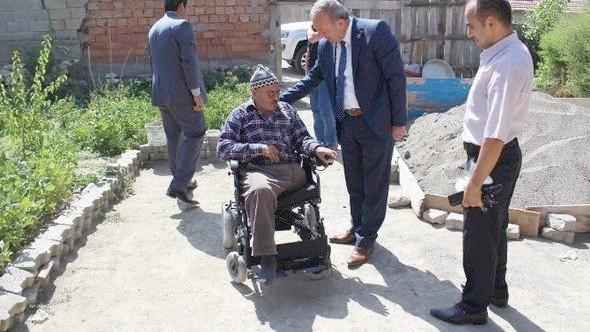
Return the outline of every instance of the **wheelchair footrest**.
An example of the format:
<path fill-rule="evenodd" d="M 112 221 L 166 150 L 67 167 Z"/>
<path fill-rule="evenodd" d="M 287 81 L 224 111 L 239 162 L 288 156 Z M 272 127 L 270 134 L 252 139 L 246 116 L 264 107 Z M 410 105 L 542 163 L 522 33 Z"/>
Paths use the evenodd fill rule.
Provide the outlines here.
<path fill-rule="evenodd" d="M 311 257 L 321 257 L 326 256 L 328 249 L 328 242 L 325 236 L 317 239 L 281 244 L 277 245 L 277 249 L 278 253 L 277 258 L 278 261 L 289 260 L 301 259 Z"/>

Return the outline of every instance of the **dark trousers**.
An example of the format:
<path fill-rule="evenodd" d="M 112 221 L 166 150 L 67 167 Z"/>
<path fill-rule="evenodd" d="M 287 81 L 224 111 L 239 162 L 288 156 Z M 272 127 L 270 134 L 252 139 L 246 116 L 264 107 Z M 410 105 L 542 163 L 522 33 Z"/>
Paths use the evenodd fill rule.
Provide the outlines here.
<path fill-rule="evenodd" d="M 463 232 L 463 267 L 467 279 L 461 301 L 469 310 L 478 311 L 486 309 L 492 296 L 503 297 L 508 297 L 508 288 L 506 282 L 507 246 L 506 231 L 508 223 L 508 212 L 510 203 L 521 167 L 522 157 L 518 141 L 515 139 L 505 145 L 498 161 L 491 174 L 494 184 L 503 184 L 503 191 L 496 196 L 498 203 L 484 213 L 480 208 L 465 208 L 463 213 L 465 222 Z M 468 158 L 476 160 L 479 154 L 480 146 L 464 143 Z"/>
<path fill-rule="evenodd" d="M 202 145 L 206 129 L 206 124 L 203 112 L 195 112 L 191 110 L 173 110 L 165 108 L 160 108 L 167 140 L 167 150 L 169 165 L 173 178 L 169 188 L 176 190 L 186 192 L 186 187 L 193 177 L 200 155 Z"/>
<path fill-rule="evenodd" d="M 346 184 L 350 199 L 350 207 L 352 226 L 356 236 L 356 246 L 363 248 L 372 248 L 377 237 L 377 233 L 383 222 L 386 213 L 393 143 L 391 136 L 384 138 L 377 135 L 371 130 L 361 116 L 357 117 L 346 116 L 337 125 L 341 145 Z"/>

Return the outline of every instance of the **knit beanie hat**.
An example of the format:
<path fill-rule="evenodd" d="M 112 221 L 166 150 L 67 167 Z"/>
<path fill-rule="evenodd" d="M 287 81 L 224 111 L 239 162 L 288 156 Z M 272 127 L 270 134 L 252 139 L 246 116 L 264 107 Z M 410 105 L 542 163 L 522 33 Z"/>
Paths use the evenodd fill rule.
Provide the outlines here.
<path fill-rule="evenodd" d="M 251 88 L 253 90 L 261 88 L 270 85 L 279 83 L 278 79 L 270 69 L 260 64 L 258 64 L 250 80 Z"/>

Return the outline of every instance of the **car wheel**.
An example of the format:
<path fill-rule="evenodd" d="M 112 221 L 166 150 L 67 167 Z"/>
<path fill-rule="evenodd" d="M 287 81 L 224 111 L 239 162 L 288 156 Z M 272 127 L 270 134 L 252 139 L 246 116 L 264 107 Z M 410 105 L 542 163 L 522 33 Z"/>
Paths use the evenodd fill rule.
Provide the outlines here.
<path fill-rule="evenodd" d="M 305 74 L 306 67 L 307 63 L 307 49 L 306 45 L 302 45 L 304 46 L 299 47 L 295 54 L 293 61 L 293 66 L 296 71 L 301 74 Z"/>

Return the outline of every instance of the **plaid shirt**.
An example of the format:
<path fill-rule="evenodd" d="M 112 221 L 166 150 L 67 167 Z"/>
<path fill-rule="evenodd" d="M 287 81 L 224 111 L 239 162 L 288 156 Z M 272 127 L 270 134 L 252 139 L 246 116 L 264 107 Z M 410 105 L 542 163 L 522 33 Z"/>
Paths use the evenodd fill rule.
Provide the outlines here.
<path fill-rule="evenodd" d="M 310 136 L 304 124 L 293 107 L 284 102 L 279 102 L 275 112 L 268 118 L 263 117 L 256 108 L 252 99 L 251 99 L 230 113 L 222 129 L 217 149 L 218 156 L 226 160 L 237 160 L 259 164 L 271 164 L 270 160 L 262 155 L 263 145 L 273 145 L 279 150 L 280 163 L 297 162 L 301 153 L 310 154 L 321 144 Z"/>

